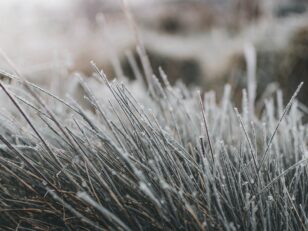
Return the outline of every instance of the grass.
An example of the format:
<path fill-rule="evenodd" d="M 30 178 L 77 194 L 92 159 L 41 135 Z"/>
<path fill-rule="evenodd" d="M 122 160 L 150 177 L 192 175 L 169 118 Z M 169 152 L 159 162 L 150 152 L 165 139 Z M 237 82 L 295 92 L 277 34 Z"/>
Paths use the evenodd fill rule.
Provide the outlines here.
<path fill-rule="evenodd" d="M 231 99 L 232 88 L 226 85 L 222 99 L 218 103 L 214 91 L 202 95 L 196 90 L 187 88 L 180 83 L 172 87 L 161 70 L 162 83 L 148 73 L 147 80 L 148 88 L 141 88 L 142 97 L 137 100 L 130 91 L 131 84 L 124 84 L 117 80 L 109 82 L 103 72 L 94 65 L 96 76 L 102 83 L 101 92 L 91 90 L 85 79 L 80 81 L 92 110 L 87 110 L 71 97 L 61 99 L 31 83 L 21 80 L 18 76 L 1 73 L 19 83 L 15 85 L 0 84 L 2 90 L 6 95 L 6 109 L 0 112 L 0 229 L 5 230 L 231 230 L 308 230 L 308 173 L 307 168 L 308 152 L 307 148 L 308 126 L 301 121 L 304 115 L 295 99 L 301 85 L 284 109 L 280 91 L 275 98 L 266 100 L 261 115 L 251 115 L 251 106 L 244 90 L 242 109 L 235 109 Z"/>

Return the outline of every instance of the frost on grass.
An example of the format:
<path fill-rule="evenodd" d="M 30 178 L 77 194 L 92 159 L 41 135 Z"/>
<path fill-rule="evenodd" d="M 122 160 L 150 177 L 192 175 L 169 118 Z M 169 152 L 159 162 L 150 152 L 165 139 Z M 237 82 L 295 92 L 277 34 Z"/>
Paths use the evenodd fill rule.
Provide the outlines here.
<path fill-rule="evenodd" d="M 98 77 L 103 81 L 101 89 L 92 90 L 85 79 L 81 81 L 86 93 L 85 98 L 93 109 L 87 110 L 71 97 L 61 99 L 32 84 L 20 81 L 19 86 L 1 84 L 2 98 L 12 110 L 0 110 L 0 228 L 6 230 L 23 229 L 48 230 L 247 230 L 303 230 L 308 228 L 308 193 L 307 148 L 308 132 L 307 125 L 302 123 L 303 114 L 294 96 L 284 109 L 281 95 L 265 101 L 262 115 L 250 116 L 247 95 L 243 94 L 243 104 L 241 109 L 235 109 L 230 99 L 231 88 L 227 86 L 220 102 L 216 102 L 215 94 L 211 92 L 202 95 L 181 85 L 171 87 L 163 75 L 162 85 L 154 76 L 149 82 L 149 92 L 144 87 L 137 100 L 130 91 L 132 84 L 123 84 L 117 81 L 109 83 L 103 73 L 97 69 Z"/>

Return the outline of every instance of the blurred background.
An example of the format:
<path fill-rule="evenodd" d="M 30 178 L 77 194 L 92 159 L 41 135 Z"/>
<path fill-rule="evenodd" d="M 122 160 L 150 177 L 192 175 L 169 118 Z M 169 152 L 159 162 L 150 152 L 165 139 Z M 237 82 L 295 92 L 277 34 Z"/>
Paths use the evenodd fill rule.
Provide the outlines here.
<path fill-rule="evenodd" d="M 302 0 L 127 0 L 126 3 L 136 23 L 136 28 L 132 25 L 121 0 L 0 0 L 0 47 L 2 55 L 0 59 L 0 68 L 12 73 L 12 69 L 3 56 L 8 55 L 21 74 L 30 80 L 46 87 L 55 79 L 68 84 L 76 72 L 91 78 L 93 71 L 89 61 L 94 60 L 98 67 L 103 68 L 109 78 L 120 77 L 131 79 L 135 78 L 127 56 L 134 58 L 140 67 L 140 62 L 136 49 L 136 36 L 141 39 L 150 60 L 154 73 L 158 75 L 158 66 L 167 73 L 170 82 L 174 84 L 180 79 L 189 86 L 198 86 L 205 90 L 213 89 L 220 93 L 225 83 L 231 84 L 234 90 L 233 95 L 236 101 L 241 98 L 242 90 L 247 85 L 247 46 L 250 51 L 250 56 L 255 56 L 255 62 L 252 67 L 257 83 L 257 99 L 262 100 L 271 95 L 279 88 L 283 89 L 286 99 L 290 97 L 301 81 L 307 81 L 299 96 L 300 101 L 308 106 L 308 0 Z"/>

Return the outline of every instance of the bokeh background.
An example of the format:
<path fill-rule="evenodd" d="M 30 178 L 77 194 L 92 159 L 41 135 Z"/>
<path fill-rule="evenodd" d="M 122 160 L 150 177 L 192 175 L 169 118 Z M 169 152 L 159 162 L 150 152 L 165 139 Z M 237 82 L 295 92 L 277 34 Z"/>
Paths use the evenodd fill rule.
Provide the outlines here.
<path fill-rule="evenodd" d="M 4 57 L 9 57 L 21 74 L 35 83 L 48 87 L 55 81 L 61 81 L 61 85 L 69 85 L 76 72 L 91 79 L 93 71 L 89 61 L 94 60 L 97 65 L 104 70 L 109 78 L 120 77 L 131 79 L 135 77 L 127 59 L 127 55 L 135 57 L 137 64 L 141 65 L 136 50 L 137 43 L 136 36 L 140 38 L 148 55 L 155 74 L 159 77 L 158 67 L 162 67 L 167 74 L 170 81 L 173 85 L 180 79 L 189 86 L 198 86 L 205 90 L 213 89 L 220 93 L 226 83 L 232 84 L 235 101 L 240 100 L 243 88 L 247 85 L 247 61 L 245 53 L 247 47 L 253 50 L 256 59 L 255 75 L 257 82 L 257 99 L 262 100 L 274 94 L 278 87 L 282 89 L 287 100 L 301 81 L 307 81 L 299 96 L 301 102 L 308 105 L 308 1 L 304 0 L 162 0 L 127 0 L 126 3 L 136 23 L 133 27 L 121 0 L 111 0 L 0 0 L 0 47 L 2 55 L 0 59 L 0 68 L 12 73 L 12 68 Z"/>

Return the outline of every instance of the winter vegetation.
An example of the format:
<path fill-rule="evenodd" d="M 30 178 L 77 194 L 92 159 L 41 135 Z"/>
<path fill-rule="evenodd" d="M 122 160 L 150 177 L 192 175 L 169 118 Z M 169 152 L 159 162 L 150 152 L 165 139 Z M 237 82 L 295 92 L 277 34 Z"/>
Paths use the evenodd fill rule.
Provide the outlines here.
<path fill-rule="evenodd" d="M 291 230 L 308 230 L 308 100 L 306 79 L 308 71 L 307 41 L 308 35 L 306 6 L 304 0 L 296 0 L 301 4 L 276 7 L 279 1 L 238 0 L 229 4 L 224 0 L 193 1 L 171 0 L 166 2 L 137 0 L 132 12 L 126 4 L 113 5 L 114 1 L 76 1 L 68 0 L 64 6 L 57 0 L 45 9 L 28 4 L 23 12 L 19 1 L 15 1 L 15 13 L 2 7 L 0 50 L 0 230 L 201 230 L 208 231 L 263 230 L 270 231 Z M 25 20 L 20 20 L 21 12 L 25 13 Z M 216 17 L 223 12 L 225 17 Z"/>
<path fill-rule="evenodd" d="M 196 89 L 189 89 L 179 82 L 174 86 L 170 85 L 164 72 L 160 69 L 159 79 L 150 74 L 151 70 L 147 69 L 144 82 L 142 77 L 132 82 L 124 80 L 109 81 L 103 72 L 92 62 L 97 82 L 91 85 L 87 79 L 80 78 L 79 83 L 85 93 L 84 99 L 91 106 L 87 109 L 78 100 L 68 95 L 61 98 L 23 79 L 18 73 L 12 74 L 1 71 L 1 75 L 11 79 L 11 85 L 1 81 L 1 99 L 6 101 L 6 109 L 1 109 L 0 122 L 0 226 L 2 230 L 304 230 L 308 229 L 308 196 L 307 169 L 308 151 L 307 146 L 308 128 L 301 118 L 307 114 L 296 97 L 302 85 L 301 83 L 290 100 L 284 108 L 282 93 L 278 91 L 275 97 L 265 100 L 260 113 L 254 111 L 254 93 L 256 85 L 252 72 L 247 90 L 243 90 L 241 108 L 235 109 L 232 100 L 232 89 L 227 85 L 220 100 L 216 99 L 214 92 L 201 93 Z M 253 60 L 253 47 L 247 49 L 247 59 Z M 148 68 L 146 56 L 141 56 L 145 69 Z M 138 96 L 131 90 L 138 87 Z"/>

